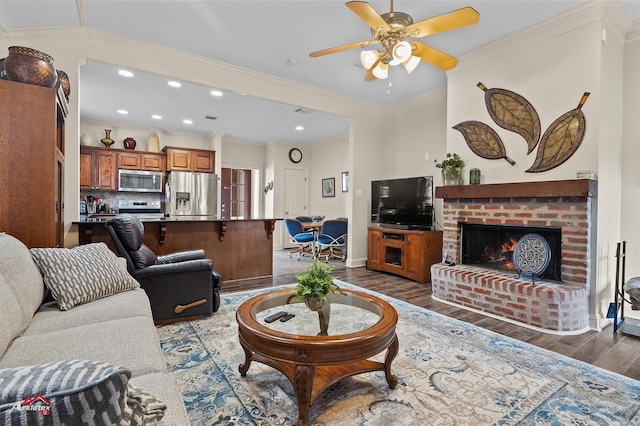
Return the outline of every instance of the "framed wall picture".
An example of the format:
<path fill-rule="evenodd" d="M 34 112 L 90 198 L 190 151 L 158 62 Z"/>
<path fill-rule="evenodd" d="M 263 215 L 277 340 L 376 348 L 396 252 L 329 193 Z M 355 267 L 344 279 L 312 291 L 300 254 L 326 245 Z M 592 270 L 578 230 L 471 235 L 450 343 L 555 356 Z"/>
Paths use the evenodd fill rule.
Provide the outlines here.
<path fill-rule="evenodd" d="M 342 172 L 342 192 L 348 192 L 349 188 L 349 172 Z"/>
<path fill-rule="evenodd" d="M 322 179 L 322 197 L 335 197 L 335 178 L 324 178 L 326 179 Z"/>

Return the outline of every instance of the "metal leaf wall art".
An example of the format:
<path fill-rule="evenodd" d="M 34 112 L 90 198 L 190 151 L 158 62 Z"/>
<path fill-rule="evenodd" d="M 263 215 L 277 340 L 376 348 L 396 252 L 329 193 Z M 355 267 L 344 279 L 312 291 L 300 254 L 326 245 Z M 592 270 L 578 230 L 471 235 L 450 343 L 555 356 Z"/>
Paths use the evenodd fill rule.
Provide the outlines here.
<path fill-rule="evenodd" d="M 576 108 L 562 115 L 551 124 L 540 139 L 541 126 L 539 116 L 531 104 L 522 96 L 514 92 L 498 88 L 488 89 L 480 81 L 477 86 L 485 92 L 485 103 L 490 116 L 498 126 L 521 135 L 526 140 L 529 155 L 538 146 L 536 158 L 533 165 L 526 171 L 531 173 L 547 171 L 556 167 L 568 160 L 578 149 L 584 137 L 586 126 L 585 118 L 581 109 L 590 93 L 585 92 Z M 516 162 L 508 157 L 505 146 L 498 134 L 488 125 L 479 121 L 464 121 L 452 127 L 461 132 L 469 148 L 479 157 L 489 159 L 504 159 L 512 165 Z"/>
<path fill-rule="evenodd" d="M 507 156 L 505 147 L 499 135 L 488 125 L 479 121 L 464 121 L 452 127 L 462 133 L 468 145 L 473 152 L 480 157 L 488 159 L 499 159 L 503 158 L 511 164 L 514 165 L 516 162 Z"/>
<path fill-rule="evenodd" d="M 476 85 L 485 92 L 485 103 L 489 114 L 496 124 L 501 127 L 519 134 L 525 139 L 528 145 L 528 154 L 532 152 L 539 140 L 541 132 L 541 128 L 539 116 L 533 106 L 522 96 L 514 92 L 507 90 L 498 88 L 488 89 L 480 82 Z"/>
<path fill-rule="evenodd" d="M 563 163 L 574 154 L 580 145 L 583 139 L 586 127 L 585 117 L 581 109 L 590 94 L 587 91 L 582 97 L 577 107 L 564 114 L 554 121 L 545 132 L 541 140 L 534 163 L 526 172 L 540 172 L 549 170 Z"/>

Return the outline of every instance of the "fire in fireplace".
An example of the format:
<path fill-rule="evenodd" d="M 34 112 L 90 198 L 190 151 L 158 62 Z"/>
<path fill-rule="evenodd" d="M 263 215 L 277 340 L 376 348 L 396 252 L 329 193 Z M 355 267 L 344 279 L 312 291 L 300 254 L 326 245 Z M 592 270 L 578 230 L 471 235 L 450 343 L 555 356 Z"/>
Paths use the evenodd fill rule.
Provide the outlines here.
<path fill-rule="evenodd" d="M 551 258 L 547 267 L 539 278 L 559 282 L 561 281 L 561 229 L 546 227 L 542 228 L 506 225 L 497 225 L 470 223 L 462 223 L 462 263 L 517 273 L 513 260 L 513 252 L 519 240 L 527 234 L 534 233 L 544 238 L 549 245 L 551 252 Z"/>

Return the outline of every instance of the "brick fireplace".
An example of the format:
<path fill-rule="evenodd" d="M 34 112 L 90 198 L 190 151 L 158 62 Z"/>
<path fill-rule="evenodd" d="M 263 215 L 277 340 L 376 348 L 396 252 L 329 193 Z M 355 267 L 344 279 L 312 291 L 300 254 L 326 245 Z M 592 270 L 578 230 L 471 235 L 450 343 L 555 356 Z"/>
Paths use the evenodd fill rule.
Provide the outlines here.
<path fill-rule="evenodd" d="M 561 334 L 578 334 L 589 329 L 588 303 L 590 288 L 595 279 L 590 259 L 595 247 L 597 181 L 585 179 L 574 180 L 478 185 L 446 186 L 436 188 L 436 198 L 444 199 L 442 226 L 443 230 L 443 251 L 447 251 L 450 261 L 455 262 L 455 266 L 436 264 L 431 267 L 433 297 L 438 300 L 509 320 L 533 328 Z M 517 278 L 515 273 L 471 265 L 461 265 L 461 230 L 464 223 L 529 227 L 533 229 L 555 228 L 561 230 L 561 242 L 560 281 L 536 280 L 534 284 L 528 277 Z"/>

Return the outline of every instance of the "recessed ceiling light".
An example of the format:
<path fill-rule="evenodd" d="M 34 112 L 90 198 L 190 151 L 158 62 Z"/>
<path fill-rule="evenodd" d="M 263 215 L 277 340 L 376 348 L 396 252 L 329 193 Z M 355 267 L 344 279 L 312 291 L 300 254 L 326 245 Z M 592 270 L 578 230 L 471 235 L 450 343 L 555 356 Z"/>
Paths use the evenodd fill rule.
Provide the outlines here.
<path fill-rule="evenodd" d="M 187 124 L 193 124 L 193 121 L 188 119 L 186 119 L 182 121 L 184 122 L 182 123 Z"/>
<path fill-rule="evenodd" d="M 170 81 L 169 80 L 168 85 L 172 87 L 177 88 L 181 87 L 181 83 L 176 81 Z"/>
<path fill-rule="evenodd" d="M 221 97 L 223 96 L 223 92 L 219 90 L 213 90 L 211 91 L 211 95 L 212 95 L 216 97 Z"/>
<path fill-rule="evenodd" d="M 118 71 L 119 75 L 126 77 L 133 77 L 134 75 L 131 71 L 125 70 L 120 70 Z"/>
<path fill-rule="evenodd" d="M 300 131 L 304 130 L 304 127 L 300 125 L 299 125 L 294 128 L 298 131 Z"/>
<path fill-rule="evenodd" d="M 153 117 L 152 118 L 157 120 L 161 120 L 162 118 L 162 116 L 155 114 L 151 116 Z"/>
<path fill-rule="evenodd" d="M 128 113 L 128 111 L 127 110 L 119 109 L 117 112 L 120 114 L 127 115 Z"/>
<path fill-rule="evenodd" d="M 286 64 L 289 66 L 293 67 L 297 65 L 297 60 L 295 59 L 290 59 L 286 61 Z"/>

